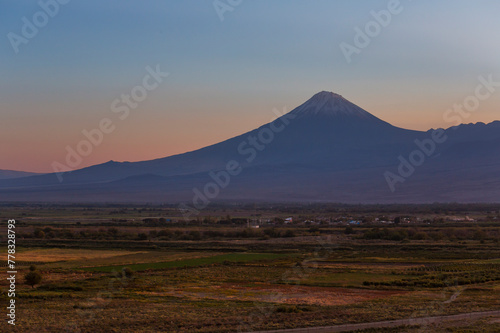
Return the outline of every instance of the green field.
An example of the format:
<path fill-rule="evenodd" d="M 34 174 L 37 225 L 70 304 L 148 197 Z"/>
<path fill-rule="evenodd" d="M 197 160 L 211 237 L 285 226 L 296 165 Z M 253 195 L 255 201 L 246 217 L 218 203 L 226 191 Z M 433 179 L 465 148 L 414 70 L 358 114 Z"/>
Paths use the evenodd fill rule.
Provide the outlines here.
<path fill-rule="evenodd" d="M 222 333 L 322 326 L 465 313 L 500 309 L 500 225 L 491 219 L 499 209 L 490 206 L 470 212 L 464 211 L 474 206 L 357 207 L 307 206 L 216 206 L 191 222 L 175 220 L 173 207 L 42 206 L 7 207 L 0 215 L 20 216 L 16 228 L 17 291 L 16 330 L 20 332 L 153 332 Z M 392 332 L 499 332 L 500 318 L 483 319 L 396 329 Z M 409 225 L 376 225 L 374 217 L 389 219 L 406 214 L 407 208 L 423 222 Z M 31 264 L 42 277 L 42 281 L 32 286 L 23 282 Z M 336 222 L 310 223 L 302 222 L 326 218 L 330 221 L 340 221 L 347 218 L 368 221 L 354 227 Z M 475 218 L 477 222 L 460 223 L 444 220 L 447 215 L 466 214 Z M 0 299 L 7 304 L 8 281 L 0 279 Z M 247 221 L 257 219 L 273 221 L 258 228 L 247 228 Z M 294 216 L 294 223 L 285 225 L 282 218 Z M 391 331 L 383 329 L 371 332 Z"/>
<path fill-rule="evenodd" d="M 140 271 L 160 269 L 184 267 L 191 267 L 215 264 L 227 262 L 231 262 L 240 263 L 258 261 L 278 259 L 289 256 L 285 254 L 261 253 L 232 253 L 230 254 L 216 255 L 216 256 L 192 259 L 164 262 L 145 263 L 139 264 L 125 265 L 135 271 Z M 87 267 L 81 269 L 87 271 L 106 272 L 119 271 L 126 266 L 121 265 L 114 265 L 110 266 Z"/>

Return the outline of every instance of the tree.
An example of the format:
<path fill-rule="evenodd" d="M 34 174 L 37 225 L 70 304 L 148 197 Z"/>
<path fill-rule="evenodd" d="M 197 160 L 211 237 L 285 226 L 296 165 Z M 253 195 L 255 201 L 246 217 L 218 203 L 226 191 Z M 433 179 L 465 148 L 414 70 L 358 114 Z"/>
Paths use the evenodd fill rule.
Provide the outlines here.
<path fill-rule="evenodd" d="M 42 278 L 42 276 L 38 271 L 34 270 L 32 271 L 31 271 L 25 275 L 25 280 L 26 284 L 31 285 L 33 289 L 34 287 L 34 285 L 38 284 L 41 282 Z"/>
<path fill-rule="evenodd" d="M 44 231 L 39 228 L 36 228 L 34 232 L 34 237 L 37 238 L 45 238 L 45 234 Z"/>
<path fill-rule="evenodd" d="M 122 277 L 130 279 L 133 277 L 134 273 L 134 272 L 131 268 L 127 267 L 124 267 L 122 270 Z"/>
<path fill-rule="evenodd" d="M 353 234 L 355 233 L 352 227 L 353 226 L 348 225 L 348 227 L 347 225 L 344 231 L 345 234 Z"/>

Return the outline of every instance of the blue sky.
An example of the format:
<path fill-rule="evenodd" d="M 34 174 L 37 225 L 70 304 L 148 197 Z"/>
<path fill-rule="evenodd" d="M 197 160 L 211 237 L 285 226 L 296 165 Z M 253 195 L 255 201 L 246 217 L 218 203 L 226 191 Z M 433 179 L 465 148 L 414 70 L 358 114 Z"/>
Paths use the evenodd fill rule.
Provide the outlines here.
<path fill-rule="evenodd" d="M 48 172 L 52 161 L 64 159 L 66 146 L 78 144 L 83 129 L 90 129 L 104 117 L 110 117 L 110 105 L 115 98 L 140 83 L 146 72 L 145 67 L 158 65 L 171 75 L 124 121 L 116 124 L 118 129 L 108 136 L 80 166 L 86 166 L 111 160 L 140 160 L 165 156 L 202 147 L 250 130 L 273 119 L 272 108 L 291 110 L 320 90 L 337 92 L 379 117 L 401 127 L 425 130 L 432 127 L 449 126 L 441 119 L 445 110 L 471 94 L 478 83 L 478 76 L 491 74 L 499 79 L 500 45 L 498 41 L 500 2 L 492 0 L 400 1 L 401 13 L 392 16 L 390 24 L 373 37 L 369 45 L 347 62 L 339 46 L 341 42 L 353 43 L 356 27 L 364 28 L 373 18 L 370 12 L 387 9 L 389 1 L 263 0 L 244 0 L 220 20 L 212 1 L 73 0 L 59 8 L 59 12 L 25 45 L 20 45 L 16 55 L 6 34 L 11 32 L 21 35 L 22 17 L 30 19 L 42 9 L 37 1 L 4 1 L 0 4 L 1 40 L 0 151 L 0 169 L 17 169 Z M 491 121 L 499 118 L 500 92 L 480 104 L 480 108 L 464 122 Z"/>

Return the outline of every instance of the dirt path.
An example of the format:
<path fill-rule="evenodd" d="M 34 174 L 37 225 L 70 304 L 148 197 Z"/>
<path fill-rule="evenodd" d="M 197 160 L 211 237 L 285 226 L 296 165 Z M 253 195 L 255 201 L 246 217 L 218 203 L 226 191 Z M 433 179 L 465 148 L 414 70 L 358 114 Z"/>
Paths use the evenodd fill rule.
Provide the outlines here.
<path fill-rule="evenodd" d="M 406 325 L 425 325 L 433 323 L 439 323 L 445 321 L 457 320 L 474 319 L 489 316 L 496 316 L 500 315 L 500 310 L 496 310 L 494 311 L 476 312 L 453 315 L 428 317 L 395 320 L 376 322 L 353 324 L 348 324 L 324 327 L 317 327 L 293 329 L 287 329 L 267 331 L 255 331 L 250 333 L 322 333 L 345 332 L 363 329 L 374 328 L 396 327 Z"/>

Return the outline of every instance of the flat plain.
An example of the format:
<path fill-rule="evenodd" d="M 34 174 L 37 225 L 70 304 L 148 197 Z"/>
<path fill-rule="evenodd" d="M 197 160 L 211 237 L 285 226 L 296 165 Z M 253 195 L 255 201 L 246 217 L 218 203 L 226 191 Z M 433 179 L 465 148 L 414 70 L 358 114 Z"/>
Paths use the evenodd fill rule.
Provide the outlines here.
<path fill-rule="evenodd" d="M 16 327 L 19 332 L 244 332 L 290 328 L 326 326 L 477 312 L 500 309 L 500 262 L 498 206 L 422 206 L 374 207 L 314 205 L 275 207 L 219 206 L 195 220 L 185 221 L 173 207 L 155 206 L 84 206 L 4 205 L 0 214 L 2 224 L 15 217 L 18 273 Z M 499 332 L 499 317 L 477 319 L 407 327 L 364 330 L 372 332 Z M 43 280 L 33 287 L 23 284 L 22 278 L 33 264 Z M 7 302 L 7 282 L 1 282 L 3 303 Z M 286 219 L 292 216 L 294 220 L 287 224 Z"/>

